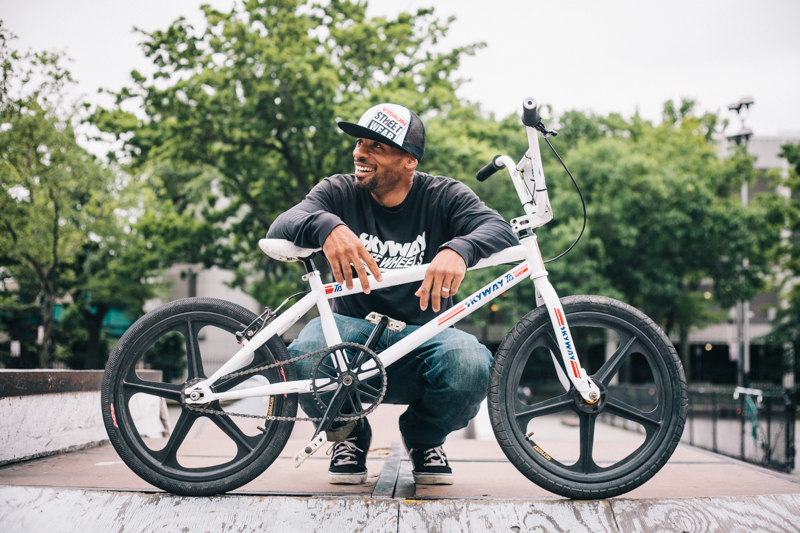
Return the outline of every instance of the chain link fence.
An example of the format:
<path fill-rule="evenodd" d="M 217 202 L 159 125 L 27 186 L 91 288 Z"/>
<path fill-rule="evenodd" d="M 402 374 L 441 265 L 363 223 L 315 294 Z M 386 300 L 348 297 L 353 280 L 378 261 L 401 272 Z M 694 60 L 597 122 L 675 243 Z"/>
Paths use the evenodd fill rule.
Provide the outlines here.
<path fill-rule="evenodd" d="M 754 464 L 783 472 L 790 472 L 794 469 L 795 451 L 796 392 L 789 390 L 763 390 L 728 387 L 690 388 L 688 416 L 682 439 L 692 445 Z M 618 385 L 609 387 L 610 394 L 642 410 L 650 410 L 654 405 L 654 390 L 651 386 Z M 635 431 L 643 431 L 641 426 L 612 415 L 602 415 L 602 420 L 609 424 Z"/>

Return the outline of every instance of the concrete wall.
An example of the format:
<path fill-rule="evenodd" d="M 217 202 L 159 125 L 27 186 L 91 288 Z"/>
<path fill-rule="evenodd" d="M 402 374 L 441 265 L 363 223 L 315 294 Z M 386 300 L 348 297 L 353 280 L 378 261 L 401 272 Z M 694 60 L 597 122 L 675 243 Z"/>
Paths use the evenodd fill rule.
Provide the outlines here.
<path fill-rule="evenodd" d="M 101 413 L 100 385 L 103 371 L 34 370 L 30 371 L 2 370 L 0 374 L 0 465 L 74 450 L 102 444 L 108 440 Z M 139 394 L 132 398 L 130 407 L 137 427 L 144 436 L 161 437 L 167 435 L 169 425 L 166 402 L 161 398 Z M 152 374 L 147 379 L 161 381 L 160 371 L 145 371 Z"/>

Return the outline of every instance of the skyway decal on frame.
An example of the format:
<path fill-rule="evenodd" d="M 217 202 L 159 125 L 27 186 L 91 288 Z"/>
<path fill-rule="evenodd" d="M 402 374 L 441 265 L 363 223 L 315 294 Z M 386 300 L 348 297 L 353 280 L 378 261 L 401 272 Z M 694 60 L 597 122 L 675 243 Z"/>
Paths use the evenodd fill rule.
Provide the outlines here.
<path fill-rule="evenodd" d="M 505 274 L 479 291 L 470 296 L 470 297 L 441 316 L 438 321 L 438 325 L 441 325 L 453 318 L 467 309 L 477 305 L 482 305 L 482 302 L 492 298 L 497 291 L 505 290 L 511 282 L 528 272 L 528 266 L 526 262 L 516 270 L 511 273 Z"/>
<path fill-rule="evenodd" d="M 342 286 L 337 283 L 332 283 L 334 284 L 326 285 L 325 288 L 325 293 L 326 295 L 331 294 L 335 292 L 340 292 L 343 290 Z"/>

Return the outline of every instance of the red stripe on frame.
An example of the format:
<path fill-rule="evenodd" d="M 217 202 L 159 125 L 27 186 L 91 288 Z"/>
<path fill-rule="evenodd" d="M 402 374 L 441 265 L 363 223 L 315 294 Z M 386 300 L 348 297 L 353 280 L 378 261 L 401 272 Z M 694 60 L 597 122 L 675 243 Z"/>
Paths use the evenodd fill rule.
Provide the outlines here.
<path fill-rule="evenodd" d="M 325 292 L 326 294 L 330 294 L 333 292 L 334 288 L 334 286 L 332 285 L 325 287 Z"/>
<path fill-rule="evenodd" d="M 555 309 L 555 314 L 556 314 L 559 325 L 563 327 L 565 323 L 563 316 L 560 309 Z"/>
<path fill-rule="evenodd" d="M 580 374 L 578 370 L 578 368 L 575 362 L 573 361 L 571 361 L 571 365 L 573 370 L 574 376 L 579 379 L 580 379 Z"/>
<path fill-rule="evenodd" d="M 528 266 L 526 263 L 525 265 L 513 273 L 513 274 L 515 278 L 518 277 L 528 271 Z"/>
<path fill-rule="evenodd" d="M 437 325 L 441 325 L 461 312 L 466 308 L 462 305 L 456 308 L 446 315 L 440 318 Z"/>
<path fill-rule="evenodd" d="M 541 266 L 543 270 L 545 269 L 545 265 L 537 242 L 536 247 L 536 249 Z"/>

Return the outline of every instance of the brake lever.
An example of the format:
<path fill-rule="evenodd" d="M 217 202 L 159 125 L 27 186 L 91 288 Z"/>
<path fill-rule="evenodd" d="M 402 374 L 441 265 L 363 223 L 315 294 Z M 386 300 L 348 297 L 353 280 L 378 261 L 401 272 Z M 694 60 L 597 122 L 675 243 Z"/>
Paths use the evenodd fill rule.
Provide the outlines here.
<path fill-rule="evenodd" d="M 544 137 L 553 137 L 557 136 L 558 132 L 554 130 L 548 130 L 544 123 L 540 121 L 535 127 L 539 132 L 541 132 Z"/>

